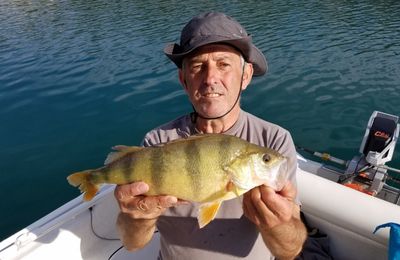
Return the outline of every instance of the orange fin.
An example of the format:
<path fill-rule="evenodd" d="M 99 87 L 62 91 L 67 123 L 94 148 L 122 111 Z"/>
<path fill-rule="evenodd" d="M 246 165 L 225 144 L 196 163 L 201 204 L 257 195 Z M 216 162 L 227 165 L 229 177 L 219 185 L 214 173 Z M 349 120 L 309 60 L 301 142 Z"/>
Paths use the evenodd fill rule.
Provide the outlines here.
<path fill-rule="evenodd" d="M 111 163 L 121 158 L 127 154 L 131 152 L 137 151 L 143 149 L 143 147 L 135 146 L 128 146 L 122 145 L 118 145 L 111 148 L 116 151 L 108 154 L 106 159 L 104 163 L 106 165 Z"/>
<path fill-rule="evenodd" d="M 233 192 L 238 197 L 245 193 L 248 190 L 242 189 L 238 187 L 231 181 L 229 181 L 226 187 L 226 190 L 229 192 Z"/>
<path fill-rule="evenodd" d="M 92 170 L 88 170 L 86 171 L 78 172 L 70 175 L 66 178 L 71 185 L 76 187 L 79 186 L 80 191 L 84 193 L 84 200 L 87 201 L 91 200 L 96 194 L 99 188 L 98 185 L 94 184 L 90 181 L 90 178 Z"/>
<path fill-rule="evenodd" d="M 217 201 L 213 202 L 207 203 L 200 205 L 200 206 L 198 218 L 199 227 L 202 228 L 205 226 L 214 219 L 219 209 L 222 202 L 223 201 Z"/>
<path fill-rule="evenodd" d="M 226 189 L 229 193 L 229 191 L 233 191 L 235 188 L 235 186 L 233 182 L 231 181 L 229 181 L 226 187 Z"/>

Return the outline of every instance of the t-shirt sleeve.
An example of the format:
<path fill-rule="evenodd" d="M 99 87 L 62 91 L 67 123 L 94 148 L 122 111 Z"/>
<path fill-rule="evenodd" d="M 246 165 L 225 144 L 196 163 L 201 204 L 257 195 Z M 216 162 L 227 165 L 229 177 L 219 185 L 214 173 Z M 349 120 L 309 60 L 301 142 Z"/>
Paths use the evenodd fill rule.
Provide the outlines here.
<path fill-rule="evenodd" d="M 154 145 L 160 143 L 159 137 L 158 136 L 155 131 L 155 130 L 152 131 L 148 133 L 147 133 L 142 141 L 141 145 L 145 147 L 153 146 Z"/>

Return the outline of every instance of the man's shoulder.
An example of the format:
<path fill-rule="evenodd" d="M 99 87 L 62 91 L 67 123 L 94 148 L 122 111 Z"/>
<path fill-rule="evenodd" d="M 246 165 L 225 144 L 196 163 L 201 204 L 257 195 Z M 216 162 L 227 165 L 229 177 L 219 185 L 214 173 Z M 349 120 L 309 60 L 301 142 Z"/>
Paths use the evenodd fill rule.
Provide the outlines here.
<path fill-rule="evenodd" d="M 267 121 L 245 111 L 242 116 L 240 127 L 235 134 L 236 135 L 246 140 L 259 145 L 268 147 L 279 151 L 284 152 L 288 149 L 293 150 L 293 141 L 290 132 L 281 126 L 271 122 Z"/>
<path fill-rule="evenodd" d="M 284 135 L 289 134 L 289 131 L 283 127 L 274 123 L 265 120 L 253 114 L 244 111 L 244 115 L 250 126 L 257 128 L 259 130 L 267 131 L 271 133 L 279 133 Z"/>

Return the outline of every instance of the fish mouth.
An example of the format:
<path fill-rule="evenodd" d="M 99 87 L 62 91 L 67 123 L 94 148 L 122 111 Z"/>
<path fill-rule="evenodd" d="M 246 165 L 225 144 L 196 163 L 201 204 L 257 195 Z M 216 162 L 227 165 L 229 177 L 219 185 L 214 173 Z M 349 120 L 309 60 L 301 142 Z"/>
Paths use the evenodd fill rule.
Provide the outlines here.
<path fill-rule="evenodd" d="M 278 174 L 279 176 L 283 176 L 287 174 L 288 168 L 288 163 L 287 158 L 284 158 L 279 166 Z"/>
<path fill-rule="evenodd" d="M 288 172 L 288 163 L 287 158 L 284 158 L 279 165 L 277 170 L 276 175 L 273 181 L 270 185 L 272 188 L 278 191 L 279 191 L 283 188 L 287 181 L 289 173 Z"/>

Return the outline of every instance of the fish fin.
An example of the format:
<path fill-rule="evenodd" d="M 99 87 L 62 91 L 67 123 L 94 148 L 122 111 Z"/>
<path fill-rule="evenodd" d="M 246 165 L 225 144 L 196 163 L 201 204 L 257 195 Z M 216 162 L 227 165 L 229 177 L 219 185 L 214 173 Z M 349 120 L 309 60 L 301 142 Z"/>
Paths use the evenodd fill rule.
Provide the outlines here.
<path fill-rule="evenodd" d="M 143 147 L 135 146 L 128 146 L 122 145 L 118 145 L 111 148 L 116 151 L 108 154 L 104 164 L 105 165 L 109 164 L 121 158 L 127 154 L 131 152 L 134 152 L 143 149 Z"/>
<path fill-rule="evenodd" d="M 233 182 L 231 181 L 229 181 L 226 187 L 226 189 L 228 192 L 231 191 L 235 191 L 235 186 Z"/>
<path fill-rule="evenodd" d="M 114 146 L 110 149 L 117 151 L 124 151 L 130 148 L 130 146 L 122 145 L 116 145 Z M 133 147 L 135 147 L 134 145 Z"/>
<path fill-rule="evenodd" d="M 193 135 L 180 138 L 176 139 L 166 142 L 156 144 L 151 146 L 152 147 L 161 147 L 167 144 L 172 144 L 176 143 L 185 142 L 189 140 L 194 140 L 203 138 L 212 134 L 195 134 L 197 135 Z"/>
<path fill-rule="evenodd" d="M 231 164 L 230 166 L 224 166 L 223 169 L 231 178 L 226 187 L 226 189 L 228 192 L 232 191 L 238 197 L 240 196 L 249 190 L 255 187 L 256 186 L 243 185 L 235 176 L 234 172 L 235 172 L 231 166 L 232 164 L 237 163 L 235 159 Z"/>
<path fill-rule="evenodd" d="M 202 204 L 200 206 L 198 218 L 199 227 L 202 228 L 205 226 L 214 219 L 219 209 L 222 202 L 223 201 L 217 201 L 213 202 Z"/>
<path fill-rule="evenodd" d="M 70 185 L 75 186 L 75 187 L 79 186 L 80 191 L 84 193 L 84 200 L 87 201 L 91 200 L 96 194 L 99 188 L 98 185 L 93 184 L 90 180 L 90 175 L 92 171 L 93 170 L 87 170 L 80 172 L 74 173 L 68 176 L 67 179 Z"/>
<path fill-rule="evenodd" d="M 229 181 L 226 187 L 226 189 L 228 192 L 232 192 L 238 197 L 245 193 L 247 190 L 239 188 L 239 187 L 235 185 L 233 181 Z"/>

